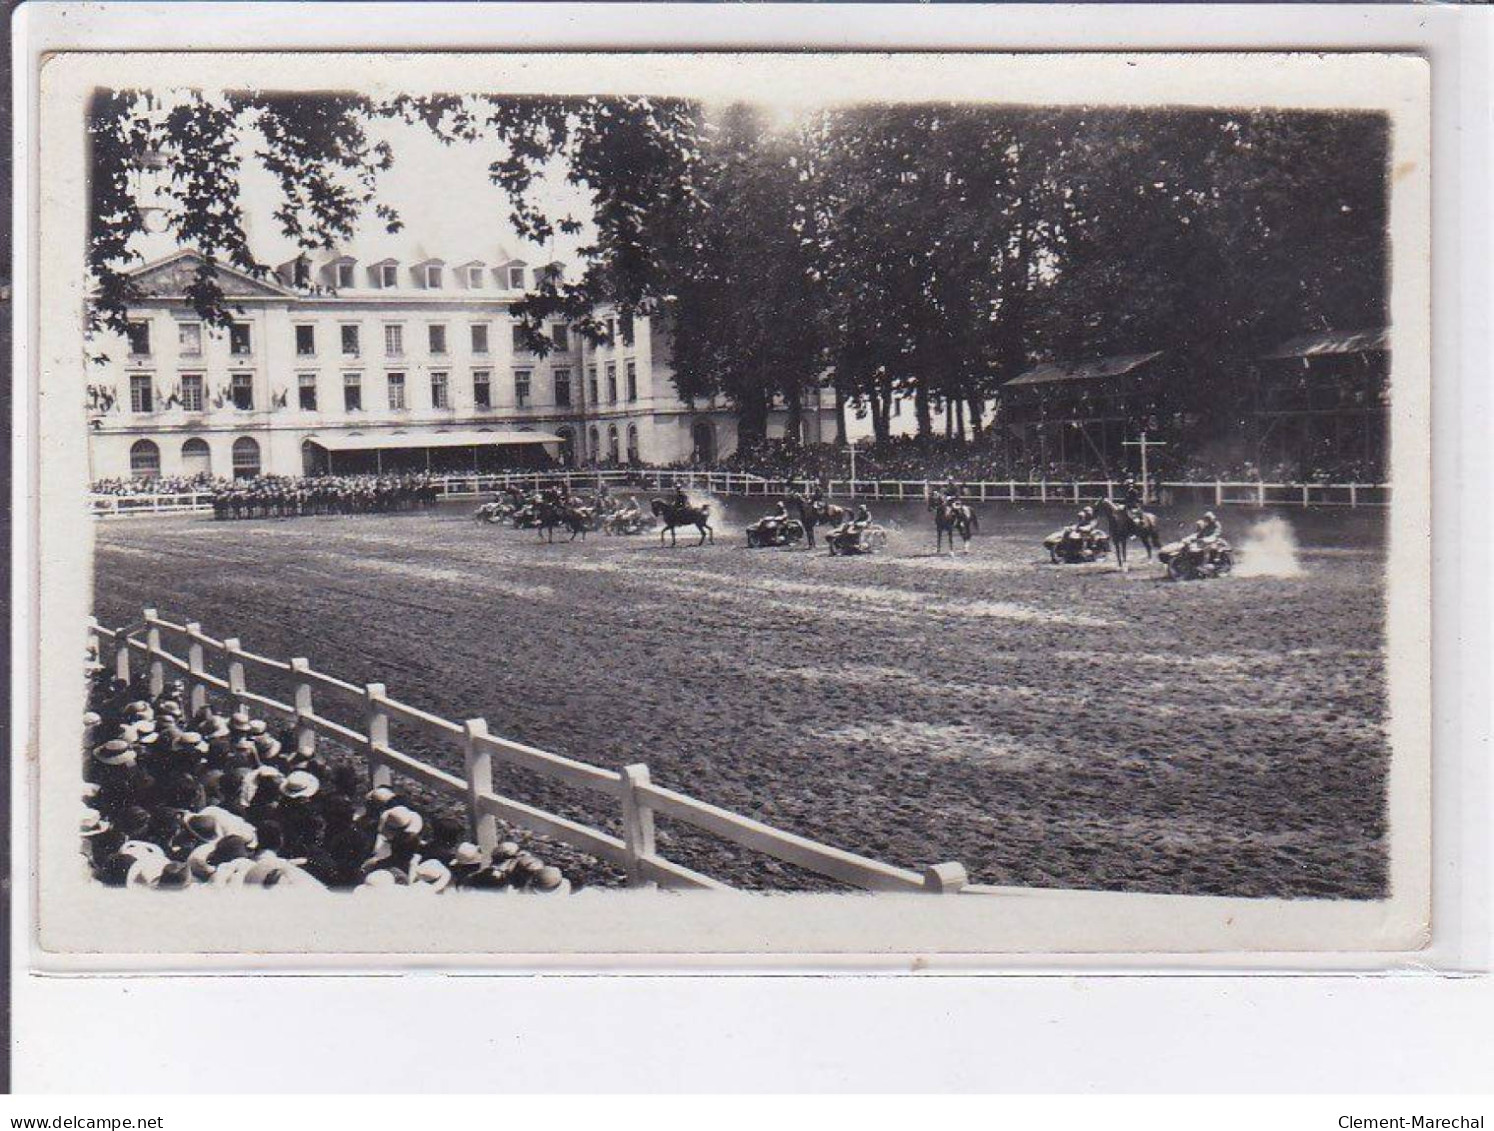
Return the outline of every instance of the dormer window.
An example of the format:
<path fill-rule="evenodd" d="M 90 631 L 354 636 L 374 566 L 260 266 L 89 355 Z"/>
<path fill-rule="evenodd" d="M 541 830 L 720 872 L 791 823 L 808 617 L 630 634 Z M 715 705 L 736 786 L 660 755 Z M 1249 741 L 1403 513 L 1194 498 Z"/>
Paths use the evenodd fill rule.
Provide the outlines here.
<path fill-rule="evenodd" d="M 377 276 L 380 288 L 385 289 L 393 289 L 397 287 L 397 264 L 391 262 L 382 264 L 377 267 Z"/>
<path fill-rule="evenodd" d="M 428 289 L 440 289 L 442 286 L 442 268 L 438 265 L 433 264 L 425 266 L 425 284 Z"/>
<path fill-rule="evenodd" d="M 480 289 L 483 284 L 483 270 L 481 266 L 470 266 L 468 269 L 468 287 L 475 289 Z"/>
<path fill-rule="evenodd" d="M 350 262 L 339 262 L 336 268 L 336 284 L 339 289 L 345 289 L 352 288 L 355 284 L 355 275 L 354 264 Z"/>
<path fill-rule="evenodd" d="M 310 286 L 310 263 L 306 256 L 301 256 L 294 261 L 293 270 L 294 286 L 303 288 Z"/>
<path fill-rule="evenodd" d="M 523 266 L 517 266 L 508 268 L 508 285 L 510 289 L 520 290 L 524 289 L 525 283 L 525 272 Z"/>

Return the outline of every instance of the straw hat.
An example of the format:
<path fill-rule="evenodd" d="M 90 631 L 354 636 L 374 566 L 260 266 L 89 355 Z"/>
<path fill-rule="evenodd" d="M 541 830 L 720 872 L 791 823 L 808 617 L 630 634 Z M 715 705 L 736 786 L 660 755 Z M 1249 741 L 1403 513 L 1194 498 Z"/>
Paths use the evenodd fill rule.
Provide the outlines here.
<path fill-rule="evenodd" d="M 452 879 L 450 870 L 437 859 L 424 859 L 412 868 L 410 879 L 413 885 L 427 885 L 438 893 L 445 890 L 450 884 Z"/>
<path fill-rule="evenodd" d="M 93 757 L 102 764 L 114 766 L 134 766 L 136 759 L 136 752 L 132 747 L 130 743 L 122 739 L 112 739 L 95 748 L 93 752 Z"/>
<path fill-rule="evenodd" d="M 424 829 L 424 820 L 420 815 L 406 806 L 396 806 L 384 811 L 379 822 L 379 832 L 386 836 L 403 833 L 412 836 L 418 836 Z"/>
<path fill-rule="evenodd" d="M 308 799 L 316 794 L 320 785 L 319 781 L 313 774 L 303 771 L 296 771 L 288 775 L 280 784 L 280 793 L 286 798 L 299 800 Z"/>
<path fill-rule="evenodd" d="M 107 832 L 112 828 L 109 822 L 103 819 L 96 809 L 86 808 L 83 813 L 80 823 L 80 833 L 85 838 L 91 838 Z"/>

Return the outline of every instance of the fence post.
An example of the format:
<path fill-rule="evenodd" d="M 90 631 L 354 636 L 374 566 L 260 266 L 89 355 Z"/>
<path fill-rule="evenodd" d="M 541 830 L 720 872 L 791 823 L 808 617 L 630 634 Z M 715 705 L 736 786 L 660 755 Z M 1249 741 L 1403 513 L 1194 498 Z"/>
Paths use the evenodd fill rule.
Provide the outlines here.
<path fill-rule="evenodd" d="M 1017 497 L 1016 492 L 1016 480 L 1008 480 L 1008 501 L 1014 503 Z"/>
<path fill-rule="evenodd" d="M 386 787 L 392 784 L 393 776 L 391 768 L 382 763 L 377 752 L 377 747 L 387 747 L 389 740 L 388 715 L 383 705 L 386 698 L 386 686 L 382 683 L 365 684 L 366 720 L 366 752 L 371 788 Z"/>
<path fill-rule="evenodd" d="M 1045 477 L 1040 484 L 1040 501 L 1045 505 L 1048 501 L 1048 483 Z"/>
<path fill-rule="evenodd" d="M 1222 506 L 1223 502 L 1223 487 L 1221 482 L 1216 479 L 1214 486 L 1214 503 L 1216 507 Z"/>
<path fill-rule="evenodd" d="M 127 685 L 132 681 L 131 671 L 129 637 L 122 630 L 114 637 L 115 651 L 114 659 L 115 677 Z"/>
<path fill-rule="evenodd" d="M 1357 484 L 1353 483 L 1348 485 L 1349 495 L 1349 504 L 1352 510 L 1357 508 Z"/>
<path fill-rule="evenodd" d="M 237 656 L 242 650 L 239 638 L 226 638 L 223 643 L 224 650 L 228 657 L 228 679 L 230 696 L 234 701 L 234 710 L 241 710 L 243 705 L 239 698 L 245 690 L 244 664 Z"/>
<path fill-rule="evenodd" d="M 480 807 L 480 796 L 493 793 L 493 761 L 491 751 L 479 741 L 488 736 L 488 727 L 484 718 L 469 719 L 464 722 L 464 753 L 469 835 L 484 852 L 491 853 L 498 843 L 496 818 L 491 814 L 483 813 Z"/>
<path fill-rule="evenodd" d="M 641 858 L 655 853 L 655 834 L 653 810 L 641 802 L 636 793 L 637 787 L 648 785 L 650 778 L 648 768 L 642 764 L 631 764 L 619 771 L 621 790 L 625 860 L 624 868 L 629 886 L 639 886 L 644 880 Z"/>
<path fill-rule="evenodd" d="M 155 697 L 161 695 L 164 689 L 164 665 L 160 658 L 161 646 L 160 630 L 156 623 L 158 619 L 157 609 L 147 608 L 142 611 L 147 625 L 148 688 L 150 696 Z"/>
<path fill-rule="evenodd" d="M 956 894 L 968 884 L 968 874 L 964 866 L 957 862 L 948 862 L 926 867 L 923 878 L 924 891 L 933 894 Z"/>
<path fill-rule="evenodd" d="M 312 689 L 307 673 L 310 669 L 309 660 L 303 656 L 290 659 L 291 671 L 299 676 L 294 691 L 296 743 L 298 754 L 304 757 L 315 753 L 316 733 L 310 718 L 314 713 Z"/>
<path fill-rule="evenodd" d="M 1263 508 L 1265 503 L 1265 485 L 1264 481 L 1257 481 L 1257 485 L 1256 496 L 1257 494 L 1256 504 L 1258 508 Z"/>
<path fill-rule="evenodd" d="M 1309 484 L 1303 483 L 1301 489 L 1301 503 L 1304 508 L 1310 505 L 1309 492 Z"/>
<path fill-rule="evenodd" d="M 1080 501 L 1080 484 L 1078 481 L 1074 481 L 1072 485 L 1072 496 L 1073 502 L 1077 505 Z"/>
<path fill-rule="evenodd" d="M 205 672 L 204 648 L 199 638 L 202 626 L 197 622 L 188 622 L 186 627 L 189 638 L 189 696 L 188 709 L 190 718 L 194 718 L 206 707 L 207 697 L 207 688 L 201 677 Z"/>

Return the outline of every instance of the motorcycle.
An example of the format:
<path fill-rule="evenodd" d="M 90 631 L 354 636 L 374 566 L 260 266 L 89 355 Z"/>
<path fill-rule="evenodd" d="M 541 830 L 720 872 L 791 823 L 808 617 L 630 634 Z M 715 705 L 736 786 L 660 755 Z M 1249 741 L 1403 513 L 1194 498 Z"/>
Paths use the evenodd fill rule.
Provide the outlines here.
<path fill-rule="evenodd" d="M 504 500 L 495 500 L 478 507 L 473 516 L 474 520 L 480 523 L 500 524 L 507 520 L 514 512 L 514 507 L 511 502 Z"/>
<path fill-rule="evenodd" d="M 1110 536 L 1105 532 L 1094 528 L 1082 535 L 1075 532 L 1071 526 L 1050 534 L 1044 540 L 1043 545 L 1050 555 L 1052 564 L 1078 564 L 1096 561 L 1108 554 L 1111 548 Z"/>
<path fill-rule="evenodd" d="M 848 526 L 841 527 L 825 536 L 830 556 L 873 553 L 885 547 L 888 537 L 885 528 L 873 523 L 858 530 Z"/>
<path fill-rule="evenodd" d="M 1223 538 L 1217 538 L 1211 547 L 1206 547 L 1191 539 L 1180 540 L 1163 546 L 1159 552 L 1158 558 L 1167 568 L 1169 577 L 1178 581 L 1222 576 L 1230 572 L 1234 564 L 1233 550 Z"/>
<path fill-rule="evenodd" d="M 657 522 L 651 515 L 641 512 L 614 512 L 603 519 L 603 531 L 609 535 L 634 535 L 653 528 Z"/>
<path fill-rule="evenodd" d="M 764 517 L 746 528 L 747 544 L 749 548 L 790 546 L 805 539 L 805 529 L 798 519 Z"/>

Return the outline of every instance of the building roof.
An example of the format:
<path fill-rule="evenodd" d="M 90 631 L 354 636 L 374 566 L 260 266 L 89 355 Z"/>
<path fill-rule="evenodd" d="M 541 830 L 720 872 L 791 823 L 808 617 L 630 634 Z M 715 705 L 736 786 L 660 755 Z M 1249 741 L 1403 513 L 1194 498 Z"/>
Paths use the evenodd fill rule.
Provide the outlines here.
<path fill-rule="evenodd" d="M 1066 365 L 1059 363 L 1044 363 L 1005 383 L 1005 387 L 1020 387 L 1050 384 L 1060 382 L 1093 380 L 1120 376 L 1130 372 L 1160 356 L 1163 351 L 1155 351 L 1147 353 L 1122 355 L 1093 359 L 1074 365 Z"/>
<path fill-rule="evenodd" d="M 307 440 L 329 452 L 372 450 L 388 450 L 561 443 L 563 438 L 553 433 L 534 431 L 485 431 L 471 430 L 440 432 L 431 429 L 416 429 L 397 433 L 312 435 Z"/>
<path fill-rule="evenodd" d="M 1268 359 L 1290 359 L 1384 351 L 1389 349 L 1389 331 L 1386 327 L 1374 330 L 1348 331 L 1326 331 L 1302 335 L 1290 339 L 1271 353 L 1264 355 Z"/>

